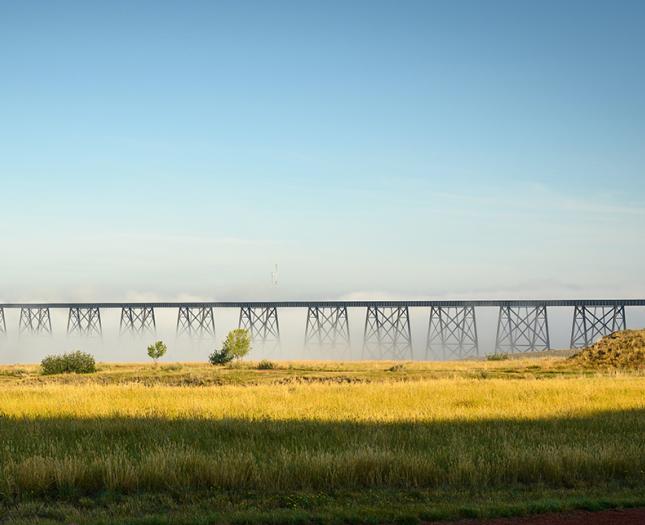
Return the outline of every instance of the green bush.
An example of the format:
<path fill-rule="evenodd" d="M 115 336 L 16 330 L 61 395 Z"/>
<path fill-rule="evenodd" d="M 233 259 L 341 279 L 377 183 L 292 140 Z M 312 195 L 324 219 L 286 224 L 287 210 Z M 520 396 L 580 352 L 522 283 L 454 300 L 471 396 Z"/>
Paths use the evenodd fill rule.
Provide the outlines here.
<path fill-rule="evenodd" d="M 233 360 L 233 356 L 228 353 L 226 349 L 222 348 L 224 349 L 218 350 L 214 350 L 213 353 L 209 355 L 209 362 L 213 365 L 217 366 L 218 365 L 223 365 L 228 363 Z"/>
<path fill-rule="evenodd" d="M 43 375 L 59 374 L 66 373 L 92 373 L 96 371 L 96 365 L 94 357 L 87 353 L 79 351 L 76 351 L 59 355 L 51 355 L 44 358 L 41 362 L 41 370 Z"/>
<path fill-rule="evenodd" d="M 259 362 L 257 366 L 258 370 L 271 370 L 277 368 L 276 364 L 271 361 L 264 359 Z"/>
<path fill-rule="evenodd" d="M 497 361 L 506 360 L 510 359 L 509 355 L 506 353 L 496 353 L 486 356 L 487 361 Z"/>

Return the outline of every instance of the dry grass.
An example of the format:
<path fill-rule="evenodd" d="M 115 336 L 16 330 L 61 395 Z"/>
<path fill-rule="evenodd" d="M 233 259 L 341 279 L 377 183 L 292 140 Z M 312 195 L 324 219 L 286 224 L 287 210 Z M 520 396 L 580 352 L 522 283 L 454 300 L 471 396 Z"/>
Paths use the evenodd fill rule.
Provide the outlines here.
<path fill-rule="evenodd" d="M 430 494 L 462 494 L 466 491 L 572 490 L 583 491 L 605 486 L 608 494 L 637 494 L 645 485 L 645 376 L 635 373 L 585 371 L 562 357 L 498 362 L 408 363 L 393 369 L 394 363 L 278 363 L 274 370 L 257 370 L 255 362 L 219 369 L 200 364 L 148 365 L 101 365 L 96 375 L 39 376 L 37 367 L 4 367 L 0 368 L 0 502 L 24 501 L 35 498 L 95 498 L 104 493 L 139 496 L 229 492 L 246 501 L 241 494 L 336 493 L 343 491 L 387 491 L 395 499 L 416 490 Z"/>
<path fill-rule="evenodd" d="M 582 416 L 607 411 L 645 409 L 645 378 L 626 375 L 531 380 L 490 379 L 485 381 L 472 379 L 441 379 L 430 381 L 332 384 L 227 386 L 202 388 L 136 385 L 63 385 L 57 384 L 4 386 L 0 392 L 0 413 L 3 417 L 37 419 L 48 418 L 72 418 L 76 419 L 121 417 L 128 418 L 199 419 L 219 420 L 228 419 L 287 421 L 293 420 L 374 422 L 423 422 L 505 420 L 532 420 L 575 415 Z"/>
<path fill-rule="evenodd" d="M 271 385 L 208 387 L 181 387 L 130 385 L 10 385 L 0 390 L 2 494 L 57 494 L 77 490 L 91 494 L 104 489 L 125 492 L 210 488 L 256 490 L 330 489 L 365 487 L 466 487 L 545 483 L 551 486 L 570 486 L 610 479 L 640 483 L 645 469 L 644 419 L 645 383 L 642 377 L 600 377 L 538 380 L 464 379 L 360 384 Z"/>

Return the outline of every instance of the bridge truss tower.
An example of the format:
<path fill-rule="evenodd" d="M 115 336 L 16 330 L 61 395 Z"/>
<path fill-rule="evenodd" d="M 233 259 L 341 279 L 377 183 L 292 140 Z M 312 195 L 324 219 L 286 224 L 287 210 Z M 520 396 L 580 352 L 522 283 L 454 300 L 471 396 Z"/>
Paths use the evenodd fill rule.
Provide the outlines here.
<path fill-rule="evenodd" d="M 275 306 L 260 307 L 250 306 L 243 306 L 240 311 L 239 328 L 247 329 L 249 332 L 253 341 L 265 347 L 279 348 L 280 344 L 280 334 L 277 310 Z"/>
<path fill-rule="evenodd" d="M 396 307 L 368 306 L 364 332 L 364 339 L 362 353 L 363 358 L 368 357 L 372 359 L 392 359 L 396 360 L 413 358 L 409 311 L 408 306 Z"/>
<path fill-rule="evenodd" d="M 100 311 L 99 307 L 70 307 L 68 316 L 67 331 L 67 335 L 97 336 L 102 337 L 102 325 Z"/>
<path fill-rule="evenodd" d="M 129 333 L 135 335 L 154 335 L 156 332 L 156 324 L 154 308 L 150 306 L 123 306 L 121 311 L 120 328 L 120 334 Z"/>
<path fill-rule="evenodd" d="M 176 332 L 178 336 L 186 335 L 191 338 L 200 339 L 204 339 L 208 338 L 215 339 L 216 334 L 215 329 L 213 307 L 198 307 L 180 306 L 178 313 Z"/>
<path fill-rule="evenodd" d="M 52 328 L 49 308 L 45 307 L 22 307 L 21 310 L 19 322 L 19 334 L 27 333 L 32 335 L 43 334 L 41 333 L 52 334 Z"/>
<path fill-rule="evenodd" d="M 4 312 L 4 308 L 0 308 L 0 335 L 6 335 L 6 324 Z"/>
<path fill-rule="evenodd" d="M 351 346 L 348 318 L 347 307 L 343 306 L 339 307 L 326 307 L 310 306 L 308 308 L 305 335 L 305 346 L 317 346 L 321 348 L 327 348 L 334 349 L 338 348 L 347 349 Z"/>
<path fill-rule="evenodd" d="M 623 305 L 607 306 L 575 306 L 570 346 L 572 349 L 590 346 L 594 341 L 603 336 L 608 335 L 616 331 L 626 329 L 625 307 Z"/>
<path fill-rule="evenodd" d="M 550 348 L 550 341 L 547 310 L 546 306 L 521 306 L 517 307 L 501 306 L 499 313 L 495 352 L 523 352 L 547 350 Z"/>
<path fill-rule="evenodd" d="M 476 321 L 475 310 L 474 306 L 454 307 L 439 307 L 431 306 L 425 356 L 426 360 L 441 355 L 443 359 L 460 358 L 479 355 L 477 326 Z"/>

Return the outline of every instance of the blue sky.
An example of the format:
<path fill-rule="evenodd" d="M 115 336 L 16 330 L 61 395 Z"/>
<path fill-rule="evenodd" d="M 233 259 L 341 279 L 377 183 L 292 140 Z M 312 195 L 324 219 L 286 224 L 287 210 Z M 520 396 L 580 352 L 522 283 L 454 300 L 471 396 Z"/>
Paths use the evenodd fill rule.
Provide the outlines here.
<path fill-rule="evenodd" d="M 644 2 L 299 1 L 295 2 L 0 2 L 0 226 L 2 299 L 239 298 L 434 297 L 645 296 L 645 30 Z M 276 262 L 280 269 L 280 285 L 272 288 L 269 275 Z"/>

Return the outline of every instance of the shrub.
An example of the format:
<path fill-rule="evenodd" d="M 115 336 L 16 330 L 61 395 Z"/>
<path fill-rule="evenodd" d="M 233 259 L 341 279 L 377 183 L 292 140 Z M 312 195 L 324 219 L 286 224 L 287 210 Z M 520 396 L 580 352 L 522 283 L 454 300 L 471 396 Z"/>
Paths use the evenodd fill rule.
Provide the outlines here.
<path fill-rule="evenodd" d="M 153 345 L 148 346 L 147 350 L 148 356 L 152 358 L 156 364 L 158 359 L 164 355 L 167 351 L 167 347 L 163 341 L 156 341 Z"/>
<path fill-rule="evenodd" d="M 498 361 L 511 359 L 507 353 L 498 353 L 496 352 L 485 357 L 489 361 Z"/>
<path fill-rule="evenodd" d="M 41 362 L 41 370 L 43 375 L 59 374 L 66 373 L 92 373 L 96 371 L 96 365 L 94 357 L 87 353 L 79 351 L 76 351 L 59 355 L 51 355 L 44 358 Z"/>
<path fill-rule="evenodd" d="M 219 350 L 214 350 L 212 354 L 209 355 L 209 362 L 213 365 L 217 366 L 218 365 L 223 365 L 228 363 L 233 360 L 233 356 L 227 353 L 225 349 Z"/>
<path fill-rule="evenodd" d="M 399 372 L 404 370 L 405 368 L 404 364 L 397 364 L 387 369 L 387 371 L 392 372 Z"/>
<path fill-rule="evenodd" d="M 257 366 L 258 370 L 271 370 L 277 368 L 276 364 L 271 361 L 264 359 L 259 362 Z"/>
<path fill-rule="evenodd" d="M 236 329 L 229 332 L 222 346 L 222 350 L 215 350 L 209 357 L 210 363 L 214 365 L 222 365 L 228 363 L 234 359 L 239 359 L 246 355 L 251 350 L 251 338 L 247 329 Z"/>

